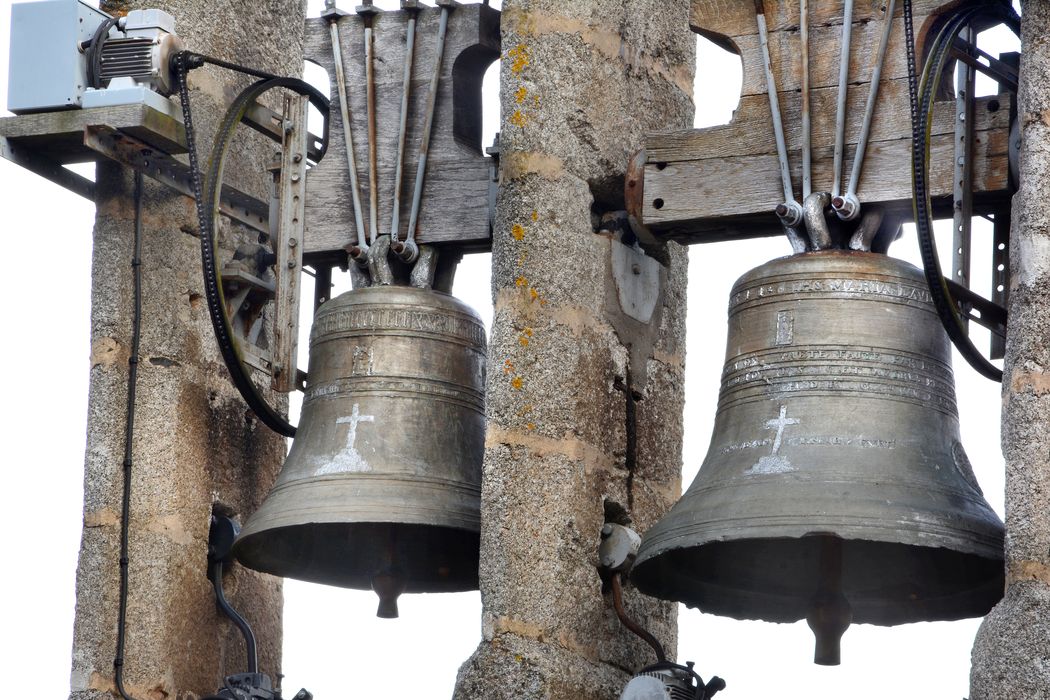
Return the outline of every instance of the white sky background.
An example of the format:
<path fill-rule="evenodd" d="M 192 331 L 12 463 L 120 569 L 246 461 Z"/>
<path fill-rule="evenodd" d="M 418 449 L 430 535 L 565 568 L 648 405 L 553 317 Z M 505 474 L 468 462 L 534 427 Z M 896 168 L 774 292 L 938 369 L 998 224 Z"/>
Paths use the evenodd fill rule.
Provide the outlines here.
<path fill-rule="evenodd" d="M 81 527 L 83 462 L 88 381 L 90 264 L 93 207 L 88 201 L 0 159 L 0 194 L 8 247 L 0 287 L 0 365 L 6 372 L 5 399 L 0 406 L 0 430 L 6 449 L 0 498 L 0 631 L 0 657 L 5 660 L 4 694 L 11 697 L 64 698 L 68 692 L 76 562 Z M 979 621 L 917 624 L 891 628 L 854 625 L 843 638 L 843 664 L 835 669 L 812 665 L 812 636 L 804 622 L 791 625 L 739 622 L 681 609 L 679 659 L 694 660 L 705 679 L 713 673 L 727 679 L 726 699 L 751 700 L 768 697 L 873 700 L 887 696 L 957 700 L 967 693 L 970 649 Z M 480 638 L 480 598 L 478 593 L 401 597 L 399 620 L 377 620 L 373 593 L 286 582 L 284 684 L 288 697 L 303 685 L 319 698 L 449 698 L 459 665 L 473 652 Z M 706 452 L 724 354 L 727 294 L 735 278 L 762 262 L 790 251 L 785 241 L 773 238 L 750 242 L 696 246 L 690 252 L 686 428 L 683 483 L 689 485 Z M 1000 386 L 982 378 L 955 358 L 963 440 L 990 503 L 1003 514 L 1003 469 L 999 444 Z M 728 122 L 739 92 L 739 60 L 702 41 L 699 59 L 697 127 Z M 487 256 L 475 255 L 461 265 L 456 292 L 491 320 Z M 974 287 L 989 290 L 990 229 L 978 226 L 975 232 Z M 7 46 L 10 0 L 0 0 L 0 104 L 6 104 Z M 913 228 L 890 252 L 918 264 Z M 496 100 L 488 97 L 486 144 L 498 120 Z M 997 41 L 991 53 L 1017 47 Z M 128 648 L 128 666 L 135 666 L 136 649 Z M 310 0 L 311 15 L 320 11 L 322 1 Z"/>

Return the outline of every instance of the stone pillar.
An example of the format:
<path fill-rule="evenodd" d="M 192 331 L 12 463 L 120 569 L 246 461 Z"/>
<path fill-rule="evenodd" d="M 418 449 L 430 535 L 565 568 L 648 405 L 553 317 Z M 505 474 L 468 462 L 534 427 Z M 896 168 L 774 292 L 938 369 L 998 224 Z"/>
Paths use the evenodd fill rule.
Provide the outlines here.
<path fill-rule="evenodd" d="M 971 700 L 1050 697 L 1050 304 L 1050 208 L 1050 84 L 1046 79 L 1050 65 L 1050 4 L 1038 0 L 1022 2 L 1022 53 L 1018 102 L 1019 122 L 1022 131 L 1019 190 L 1014 200 L 1010 248 L 1011 278 L 1008 333 L 1003 386 L 1002 446 L 1006 465 L 1006 591 L 1004 599 L 988 614 L 978 633 L 972 655 Z"/>
<path fill-rule="evenodd" d="M 285 441 L 256 420 L 232 386 L 218 352 L 203 296 L 199 247 L 193 202 L 145 179 L 142 252 L 143 304 L 135 421 L 129 557 L 130 566 L 124 678 L 126 691 L 138 700 L 183 699 L 214 693 L 225 674 L 247 671 L 243 643 L 237 630 L 217 612 L 207 572 L 207 539 L 213 503 L 243 516 L 256 508 L 272 483 L 285 454 Z M 84 494 L 84 525 L 77 577 L 77 598 L 70 697 L 79 700 L 116 698 L 113 663 L 117 636 L 120 523 L 128 361 L 131 347 L 133 208 L 131 174 L 113 164 L 100 164 L 93 258 L 91 375 Z M 276 0 L 247 3 L 224 0 L 158 0 L 147 4 L 171 12 L 187 48 L 277 73 L 298 74 L 302 66 L 303 5 Z M 274 676 L 280 667 L 282 597 L 280 580 L 235 567 L 224 581 L 231 601 L 251 622 L 259 639 L 260 670 Z M 191 73 L 192 99 L 202 161 L 206 162 L 211 138 L 226 101 L 252 79 L 210 67 Z M 245 139 L 227 172 L 231 182 L 261 196 L 269 176 L 264 169 L 275 148 L 258 137 Z M 102 7 L 120 15 L 129 8 L 120 1 Z M 223 233 L 223 246 L 230 246 L 238 235 L 232 230 Z"/>
<path fill-rule="evenodd" d="M 503 4 L 501 86 L 501 183 L 493 241 L 492 282 L 496 314 L 490 343 L 487 400 L 488 425 L 482 494 L 481 592 L 483 604 L 482 643 L 458 673 L 456 699 L 532 698 L 585 700 L 616 698 L 633 671 L 656 660 L 651 650 L 621 626 L 601 590 L 596 553 L 606 513 L 626 509 L 641 532 L 667 510 L 680 493 L 685 323 L 686 254 L 674 244 L 654 270 L 661 294 L 649 324 L 625 316 L 610 269 L 620 237 L 598 231 L 601 213 L 623 208 L 623 181 L 628 159 L 645 132 L 691 126 L 695 39 L 688 27 L 687 0 L 584 0 L 568 3 L 552 0 L 506 0 Z M 641 596 L 627 585 L 627 610 L 656 634 L 673 654 L 676 644 L 676 606 Z M 641 396 L 629 412 L 624 390 L 629 384 Z"/>

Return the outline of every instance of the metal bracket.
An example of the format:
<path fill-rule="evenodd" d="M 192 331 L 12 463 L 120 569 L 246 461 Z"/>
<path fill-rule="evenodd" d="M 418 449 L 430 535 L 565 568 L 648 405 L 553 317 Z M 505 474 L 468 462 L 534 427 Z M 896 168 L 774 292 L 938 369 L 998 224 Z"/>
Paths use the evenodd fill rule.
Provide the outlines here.
<path fill-rule="evenodd" d="M 92 181 L 66 168 L 59 162 L 35 155 L 31 150 L 16 145 L 9 139 L 5 137 L 0 137 L 0 156 L 45 178 L 85 198 L 93 201 L 95 196 L 95 186 Z"/>
<path fill-rule="evenodd" d="M 280 175 L 277 183 L 277 225 L 274 229 L 273 242 L 276 255 L 275 274 L 276 279 L 272 387 L 277 391 L 287 393 L 297 388 L 298 325 L 305 217 L 306 181 L 308 138 L 307 124 L 309 101 L 306 95 L 286 95 L 284 101 L 284 139 L 282 149 Z"/>
<path fill-rule="evenodd" d="M 631 528 L 614 523 L 606 522 L 601 529 L 601 542 L 599 546 L 599 560 L 601 568 L 611 573 L 620 573 L 628 571 L 632 566 L 641 543 L 641 537 Z"/>
<path fill-rule="evenodd" d="M 642 323 L 649 323 L 660 297 L 660 262 L 646 255 L 637 243 L 631 246 L 613 241 L 611 263 L 613 277 L 617 291 L 620 307 L 626 315 Z"/>
<path fill-rule="evenodd" d="M 186 196 L 193 198 L 189 168 L 169 155 L 128 134 L 108 126 L 87 126 L 84 131 L 83 143 L 90 149 L 115 161 L 144 174 Z M 220 201 L 220 211 L 231 218 L 258 231 L 269 233 L 269 214 L 267 204 L 230 186 L 223 186 Z"/>

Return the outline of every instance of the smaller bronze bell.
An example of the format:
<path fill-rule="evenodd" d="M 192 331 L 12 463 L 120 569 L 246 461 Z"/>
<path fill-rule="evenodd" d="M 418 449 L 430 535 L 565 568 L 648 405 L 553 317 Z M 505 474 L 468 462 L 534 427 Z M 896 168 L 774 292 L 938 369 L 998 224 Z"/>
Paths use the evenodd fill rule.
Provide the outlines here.
<path fill-rule="evenodd" d="M 912 266 L 880 254 L 825 249 L 775 260 L 746 273 L 734 286 L 730 301 L 727 352 L 710 450 L 694 482 L 666 516 L 645 533 L 631 577 L 641 591 L 727 617 L 785 622 L 807 619 L 817 636 L 816 663 L 838 664 L 838 639 L 851 622 L 890 625 L 919 621 L 951 620 L 984 615 L 1002 597 L 1004 526 L 983 497 L 961 443 L 948 340 L 937 317 L 922 273 Z"/>
<path fill-rule="evenodd" d="M 484 386 L 485 338 L 483 325 L 471 308 L 447 294 L 408 286 L 378 286 L 352 290 L 321 306 L 311 332 L 308 385 L 297 435 L 273 489 L 260 508 L 247 521 L 232 551 L 245 566 L 276 575 L 344 587 L 375 590 L 380 597 L 379 617 L 397 617 L 397 596 L 402 592 L 452 592 L 478 588 L 481 465 L 484 447 Z"/>

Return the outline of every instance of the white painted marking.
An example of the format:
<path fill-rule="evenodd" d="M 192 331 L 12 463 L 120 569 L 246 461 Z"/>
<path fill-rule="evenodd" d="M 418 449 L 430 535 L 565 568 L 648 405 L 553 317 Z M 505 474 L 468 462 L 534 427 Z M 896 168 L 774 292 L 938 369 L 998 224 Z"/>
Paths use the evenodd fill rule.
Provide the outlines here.
<path fill-rule="evenodd" d="M 374 422 L 376 417 L 369 415 L 361 415 L 359 411 L 359 405 L 354 403 L 351 415 L 337 418 L 336 424 L 349 424 L 346 441 L 346 447 L 329 462 L 318 469 L 315 475 L 321 475 L 338 473 L 369 472 L 372 468 L 356 449 L 357 428 L 360 422 Z"/>
<path fill-rule="evenodd" d="M 778 454 L 783 442 L 784 431 L 787 426 L 799 424 L 801 420 L 787 417 L 787 410 L 785 405 L 780 405 L 779 417 L 766 421 L 765 428 L 776 431 L 771 450 L 771 454 L 763 457 L 744 473 L 751 474 L 771 474 L 795 471 L 786 456 Z"/>

